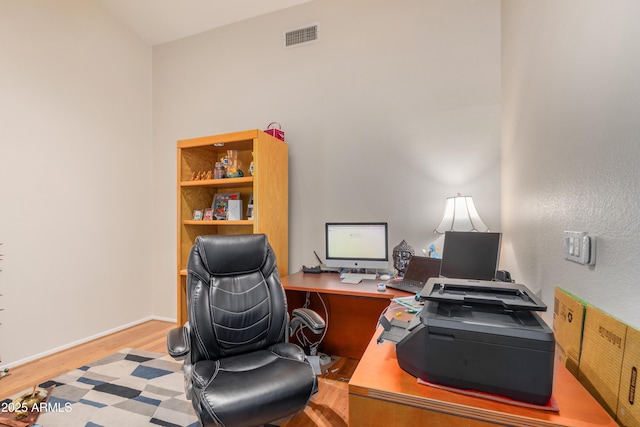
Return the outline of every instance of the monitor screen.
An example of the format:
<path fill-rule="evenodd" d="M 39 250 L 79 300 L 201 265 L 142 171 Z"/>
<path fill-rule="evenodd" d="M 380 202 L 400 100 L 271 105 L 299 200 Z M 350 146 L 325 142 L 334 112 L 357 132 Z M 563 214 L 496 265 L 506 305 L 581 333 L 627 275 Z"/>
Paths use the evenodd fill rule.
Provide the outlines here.
<path fill-rule="evenodd" d="M 493 280 L 498 267 L 501 241 L 501 233 L 495 232 L 461 232 L 447 231 L 445 235 L 442 257 L 440 275 L 449 278 L 486 280 Z"/>
<path fill-rule="evenodd" d="M 325 224 L 326 267 L 357 269 L 388 269 L 389 264 L 388 251 L 388 223 L 329 223 Z"/>

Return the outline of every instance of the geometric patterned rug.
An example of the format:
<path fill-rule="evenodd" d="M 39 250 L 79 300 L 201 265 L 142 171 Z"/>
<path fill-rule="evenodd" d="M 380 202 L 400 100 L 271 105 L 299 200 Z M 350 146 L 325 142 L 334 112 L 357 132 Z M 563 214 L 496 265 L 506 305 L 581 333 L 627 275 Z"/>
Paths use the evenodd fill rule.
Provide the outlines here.
<path fill-rule="evenodd" d="M 184 377 L 181 370 L 182 362 L 177 362 L 168 355 L 131 349 L 126 349 L 107 357 L 67 373 L 41 384 L 41 389 L 55 385 L 47 405 L 50 409 L 39 416 L 37 424 L 43 427 L 141 427 L 145 426 L 188 427 L 195 427 L 199 425 L 190 401 L 186 400 L 184 392 Z"/>

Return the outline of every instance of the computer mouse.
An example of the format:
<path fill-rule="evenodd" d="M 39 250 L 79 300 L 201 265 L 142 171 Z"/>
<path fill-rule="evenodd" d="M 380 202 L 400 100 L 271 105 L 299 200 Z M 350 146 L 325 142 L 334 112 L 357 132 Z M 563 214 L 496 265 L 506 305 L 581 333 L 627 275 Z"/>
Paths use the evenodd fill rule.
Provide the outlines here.
<path fill-rule="evenodd" d="M 385 281 L 390 279 L 390 275 L 384 274 L 382 275 L 380 275 L 380 280 L 381 280 Z"/>

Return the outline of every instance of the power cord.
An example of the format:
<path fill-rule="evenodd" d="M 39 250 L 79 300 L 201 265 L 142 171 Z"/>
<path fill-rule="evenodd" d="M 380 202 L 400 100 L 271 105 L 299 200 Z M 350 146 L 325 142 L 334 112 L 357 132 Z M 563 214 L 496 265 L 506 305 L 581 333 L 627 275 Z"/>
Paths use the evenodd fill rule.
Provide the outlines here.
<path fill-rule="evenodd" d="M 310 341 L 304 331 L 307 327 L 303 325 L 296 330 L 296 338 L 303 348 L 309 348 L 309 354 L 312 356 L 316 356 L 318 347 L 326 335 L 329 325 L 329 319 L 328 310 L 326 305 L 320 294 L 321 293 L 316 293 L 323 307 L 325 314 L 325 327 L 322 335 L 318 340 L 314 342 Z M 305 297 L 305 303 L 303 304 L 303 308 L 309 308 L 310 304 L 310 292 L 306 292 Z"/>

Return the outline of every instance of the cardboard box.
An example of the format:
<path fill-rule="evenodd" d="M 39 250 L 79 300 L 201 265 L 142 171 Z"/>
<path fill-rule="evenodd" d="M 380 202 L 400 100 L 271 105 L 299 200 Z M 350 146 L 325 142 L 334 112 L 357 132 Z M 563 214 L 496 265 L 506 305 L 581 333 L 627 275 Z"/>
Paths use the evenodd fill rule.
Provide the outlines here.
<path fill-rule="evenodd" d="M 620 425 L 627 427 L 640 427 L 640 390 L 637 390 L 638 371 L 640 368 L 640 331 L 630 327 L 627 328 L 626 342 L 621 375 L 618 403 L 617 420 Z"/>
<path fill-rule="evenodd" d="M 553 326 L 554 334 L 556 342 L 556 358 L 560 363 L 564 364 L 571 373 L 577 378 L 578 374 L 583 334 L 583 329 L 586 307 L 586 303 L 563 289 L 556 287 L 554 297 Z"/>
<path fill-rule="evenodd" d="M 583 385 L 610 414 L 614 418 L 616 417 L 622 365 L 626 342 L 627 325 L 592 306 L 587 306 L 584 327 L 582 349 L 580 357 L 578 379 Z"/>

